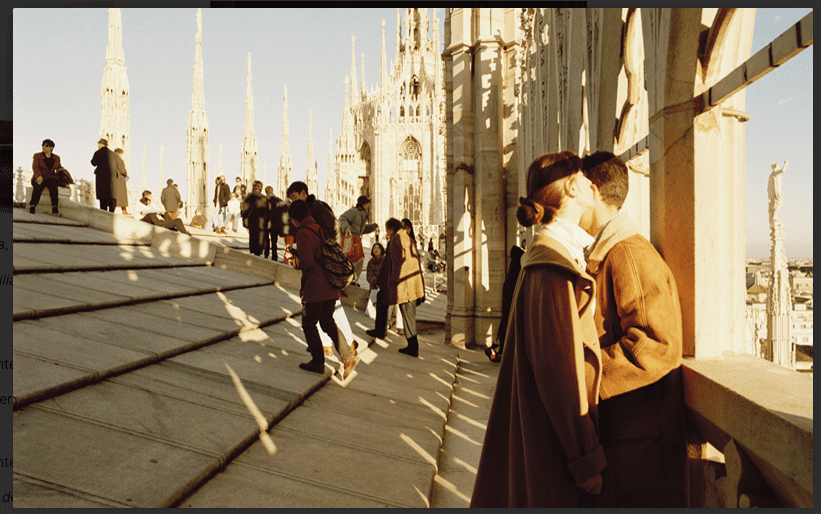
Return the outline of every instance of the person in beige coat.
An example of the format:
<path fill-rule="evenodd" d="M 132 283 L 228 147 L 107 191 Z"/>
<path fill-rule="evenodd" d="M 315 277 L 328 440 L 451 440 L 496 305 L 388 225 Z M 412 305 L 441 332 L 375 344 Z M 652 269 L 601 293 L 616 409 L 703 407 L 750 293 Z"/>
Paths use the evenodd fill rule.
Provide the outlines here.
<path fill-rule="evenodd" d="M 598 505 L 602 507 L 689 507 L 688 467 L 681 371 L 682 353 L 682 318 L 676 282 L 670 269 L 650 242 L 642 236 L 627 214 L 619 211 L 627 196 L 629 185 L 627 166 L 617 157 L 609 152 L 597 152 L 583 159 L 584 174 L 594 183 L 595 205 L 580 221 L 580 226 L 596 238 L 588 250 L 586 271 L 595 278 L 597 286 L 597 306 L 595 319 L 602 355 L 602 378 L 600 410 L 601 438 L 609 465 L 603 474 L 603 486 Z"/>
<path fill-rule="evenodd" d="M 522 226 L 540 226 L 524 255 L 511 309 L 503 352 L 470 507 L 591 507 L 602 486 L 602 470 L 608 465 L 598 437 L 597 414 L 601 368 L 599 343 L 594 322 L 595 282 L 584 270 L 583 248 L 593 239 L 577 226 L 581 215 L 592 206 L 593 193 L 590 181 L 581 173 L 581 159 L 571 151 L 540 156 L 529 167 L 526 180 L 527 197 L 520 200 L 517 217 Z"/>
<path fill-rule="evenodd" d="M 401 229 L 401 222 L 395 218 L 390 218 L 385 225 L 389 240 L 384 261 L 381 266 L 377 282 L 379 289 L 377 297 L 377 314 L 375 328 L 366 332 L 369 336 L 384 338 L 386 333 L 387 315 L 388 305 L 398 305 L 404 322 L 405 337 L 408 343 L 407 347 L 400 349 L 399 352 L 418 358 L 418 343 L 415 318 L 416 306 L 424 300 L 425 293 L 418 251 L 407 233 Z"/>

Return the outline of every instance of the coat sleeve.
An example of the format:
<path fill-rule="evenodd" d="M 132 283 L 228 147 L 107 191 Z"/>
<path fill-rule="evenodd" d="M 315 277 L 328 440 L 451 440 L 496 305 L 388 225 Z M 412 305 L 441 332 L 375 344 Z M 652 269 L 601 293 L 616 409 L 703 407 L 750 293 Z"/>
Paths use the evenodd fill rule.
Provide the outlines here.
<path fill-rule="evenodd" d="M 376 223 L 369 223 L 371 224 L 366 224 L 362 233 L 363 235 L 368 234 L 373 232 L 378 228 L 378 224 Z"/>
<path fill-rule="evenodd" d="M 38 159 L 38 155 L 36 152 L 33 156 L 32 170 L 34 175 L 34 178 L 39 177 L 41 176 L 40 165 L 40 160 Z"/>
<path fill-rule="evenodd" d="M 680 365 L 682 357 L 682 328 L 681 313 L 676 284 L 666 265 L 653 248 L 621 243 L 614 246 L 608 254 L 604 272 L 612 277 L 614 295 L 621 329 L 622 337 L 615 343 L 602 349 L 602 383 L 600 397 L 606 399 L 652 384 Z"/>
<path fill-rule="evenodd" d="M 523 279 L 522 289 L 527 294 L 528 308 L 523 324 L 526 353 L 535 377 L 538 393 L 567 456 L 570 470 L 577 485 L 600 473 L 607 464 L 603 449 L 598 440 L 596 428 L 590 415 L 584 376 L 584 352 L 580 319 L 571 275 L 551 267 L 538 267 L 533 269 Z"/>
<path fill-rule="evenodd" d="M 314 239 L 318 245 L 320 241 L 308 228 L 298 231 L 295 237 L 295 241 L 297 245 L 298 264 L 294 267 L 308 273 L 315 263 L 315 246 Z"/>
<path fill-rule="evenodd" d="M 389 243 L 388 249 L 386 251 L 386 257 L 390 262 L 388 279 L 390 284 L 395 285 L 399 284 L 401 277 L 401 272 L 403 260 L 403 247 L 401 237 L 398 235 L 394 235 L 391 239 L 392 244 Z M 382 264 L 384 266 L 389 263 L 386 262 Z"/>
<path fill-rule="evenodd" d="M 344 235 L 345 231 L 350 229 L 353 234 L 354 231 L 351 225 L 351 221 L 348 219 L 350 210 L 348 210 L 341 214 L 338 220 L 341 234 Z"/>

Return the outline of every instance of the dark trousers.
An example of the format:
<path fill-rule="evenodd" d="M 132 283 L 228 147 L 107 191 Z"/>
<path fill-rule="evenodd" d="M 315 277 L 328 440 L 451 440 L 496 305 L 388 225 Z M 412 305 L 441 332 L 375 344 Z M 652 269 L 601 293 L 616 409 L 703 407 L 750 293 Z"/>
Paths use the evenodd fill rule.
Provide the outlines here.
<path fill-rule="evenodd" d="M 169 217 L 163 217 L 155 213 L 149 213 L 140 220 L 154 225 L 169 229 L 172 229 L 184 234 L 189 234 L 185 227 L 181 219 L 172 219 Z"/>
<path fill-rule="evenodd" d="M 58 183 L 56 179 L 51 178 L 42 180 L 42 183 L 38 184 L 33 179 L 32 183 L 33 189 L 30 205 L 33 207 L 38 205 L 41 196 L 44 189 L 48 188 L 51 199 L 53 210 L 56 210 L 58 205 Z"/>
<path fill-rule="evenodd" d="M 117 202 L 116 203 L 116 198 L 110 198 L 106 199 L 99 199 L 100 205 L 101 210 L 107 210 L 113 213 L 115 210 Z"/>
<path fill-rule="evenodd" d="M 374 329 L 378 334 L 382 335 L 386 334 L 387 329 L 388 305 L 383 304 L 383 292 L 380 288 L 377 293 L 377 298 L 375 307 L 376 313 L 375 325 Z"/>
<path fill-rule="evenodd" d="M 302 319 L 302 326 L 308 347 L 311 354 L 313 363 L 324 363 L 324 353 L 322 344 L 317 327 L 317 321 L 322 329 L 331 339 L 340 356 L 344 358 L 343 352 L 340 349 L 340 335 L 337 326 L 333 317 L 336 300 L 327 300 L 321 302 L 309 303 L 303 304 Z"/>
<path fill-rule="evenodd" d="M 264 241 L 264 257 L 267 258 L 271 255 L 271 257 L 275 262 L 277 259 L 277 252 L 278 234 L 273 230 L 269 229 L 267 232 L 267 236 Z"/>

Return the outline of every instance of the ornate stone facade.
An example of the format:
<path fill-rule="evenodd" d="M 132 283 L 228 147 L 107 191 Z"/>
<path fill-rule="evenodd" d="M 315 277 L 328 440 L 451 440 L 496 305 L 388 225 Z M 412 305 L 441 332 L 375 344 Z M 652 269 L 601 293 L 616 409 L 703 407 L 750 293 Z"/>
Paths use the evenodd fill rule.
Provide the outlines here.
<path fill-rule="evenodd" d="M 347 77 L 341 130 L 333 166 L 326 187 L 326 199 L 338 213 L 354 205 L 359 195 L 367 195 L 371 200 L 371 219 L 381 224 L 390 217 L 409 218 L 414 224 L 419 241 L 432 237 L 438 239 L 444 229 L 445 214 L 444 167 L 444 88 L 439 37 L 439 20 L 433 15 L 432 24 L 426 9 L 404 9 L 404 24 L 401 20 L 401 11 L 397 11 L 395 58 L 389 69 L 386 64 L 384 19 L 382 25 L 382 52 L 380 64 L 380 84 L 367 89 L 364 78 L 364 53 L 362 57 L 362 76 L 359 91 L 356 84 L 355 63 L 355 42 L 352 36 L 351 75 Z M 433 30 L 432 41 L 428 35 L 430 24 Z"/>
<path fill-rule="evenodd" d="M 630 170 L 630 191 L 623 208 L 664 256 L 676 276 L 682 303 L 685 355 L 711 357 L 744 350 L 744 225 L 730 220 L 744 220 L 744 91 L 740 91 L 705 105 L 701 95 L 749 57 L 755 10 L 740 9 L 450 8 L 446 10 L 444 59 L 446 70 L 448 230 L 448 306 L 446 338 L 455 344 L 489 345 L 499 335 L 494 332 L 501 314 L 501 289 L 510 247 L 531 236 L 516 223 L 517 198 L 525 194 L 526 169 L 536 156 L 568 149 L 580 154 L 603 150 L 622 156 Z M 711 297 L 710 309 L 702 298 Z"/>
<path fill-rule="evenodd" d="M 203 83 L 204 73 L 202 55 L 202 10 L 198 8 L 196 17 L 197 27 L 192 100 L 192 106 L 189 116 L 187 135 L 187 190 L 185 204 L 185 217 L 190 220 L 198 207 L 204 215 L 214 208 L 209 198 L 209 187 L 212 182 L 209 178 L 208 153 L 208 123 L 204 106 L 204 94 Z"/>

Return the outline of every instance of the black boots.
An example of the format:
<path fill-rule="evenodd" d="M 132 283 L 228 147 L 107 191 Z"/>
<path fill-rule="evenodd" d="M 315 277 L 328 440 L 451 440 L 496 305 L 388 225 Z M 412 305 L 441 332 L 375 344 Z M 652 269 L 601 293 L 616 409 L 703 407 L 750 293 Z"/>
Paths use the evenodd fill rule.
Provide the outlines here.
<path fill-rule="evenodd" d="M 407 339 L 409 345 L 404 348 L 399 349 L 399 352 L 413 357 L 418 357 L 418 340 L 416 335 L 412 337 Z"/>

